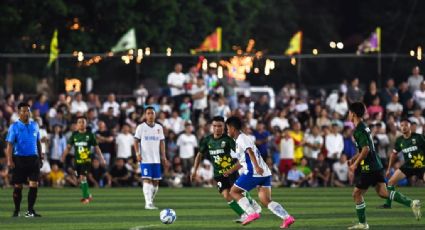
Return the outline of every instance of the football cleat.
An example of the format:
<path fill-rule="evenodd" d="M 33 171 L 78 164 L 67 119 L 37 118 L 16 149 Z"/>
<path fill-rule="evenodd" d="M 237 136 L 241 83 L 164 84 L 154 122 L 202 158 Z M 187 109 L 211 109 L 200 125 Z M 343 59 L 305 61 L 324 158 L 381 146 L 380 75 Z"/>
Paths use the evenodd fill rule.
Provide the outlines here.
<path fill-rule="evenodd" d="M 411 207 L 416 219 L 419 220 L 421 219 L 421 204 L 419 200 L 413 200 L 411 204 Z"/>
<path fill-rule="evenodd" d="M 32 211 L 28 211 L 25 213 L 25 217 L 30 218 L 37 217 L 41 217 L 41 215 L 36 213 L 34 210 Z"/>
<path fill-rule="evenodd" d="M 242 222 L 242 225 L 246 225 L 255 220 L 260 218 L 260 214 L 254 212 L 253 214 L 248 215 L 246 219 L 244 219 L 246 220 Z"/>
<path fill-rule="evenodd" d="M 349 229 L 369 229 L 369 225 L 366 223 L 358 223 L 348 228 Z"/>
<path fill-rule="evenodd" d="M 295 218 L 289 215 L 289 216 L 286 217 L 283 221 L 281 226 L 280 227 L 281 229 L 285 229 L 291 227 L 289 226 L 293 224 L 294 222 L 295 224 Z"/>

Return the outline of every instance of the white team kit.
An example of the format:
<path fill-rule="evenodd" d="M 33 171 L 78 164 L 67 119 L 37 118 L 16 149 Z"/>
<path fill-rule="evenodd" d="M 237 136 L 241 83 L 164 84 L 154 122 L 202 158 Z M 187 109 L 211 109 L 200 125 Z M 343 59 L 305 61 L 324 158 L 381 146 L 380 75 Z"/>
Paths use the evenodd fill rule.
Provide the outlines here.
<path fill-rule="evenodd" d="M 248 191 L 258 186 L 267 187 L 271 187 L 271 172 L 269 168 L 261 156 L 260 153 L 255 144 L 246 134 L 240 133 L 236 141 L 236 151 L 233 153 L 232 151 L 232 157 L 237 158 L 239 162 L 242 166 L 241 175 L 235 183 L 236 186 L 246 191 Z M 255 170 L 254 164 L 251 160 L 247 151 L 249 148 L 252 150 L 259 165 L 264 171 L 262 175 L 258 174 Z"/>

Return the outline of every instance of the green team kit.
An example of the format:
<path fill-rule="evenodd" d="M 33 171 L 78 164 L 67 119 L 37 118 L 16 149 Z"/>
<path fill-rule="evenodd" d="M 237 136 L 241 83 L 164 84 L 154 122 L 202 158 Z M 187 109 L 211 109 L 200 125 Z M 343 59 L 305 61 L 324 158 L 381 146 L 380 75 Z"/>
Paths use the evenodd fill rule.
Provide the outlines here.
<path fill-rule="evenodd" d="M 410 170 L 415 170 L 422 173 L 425 168 L 425 158 L 424 154 L 425 146 L 425 140 L 424 136 L 416 133 L 412 133 L 410 137 L 406 139 L 402 136 L 398 137 L 396 140 L 394 149 L 397 153 L 402 152 L 404 157 L 404 163 L 401 168 L 401 170 L 407 177 L 411 176 L 404 172 L 413 172 Z M 420 175 L 422 179 L 423 175 Z"/>

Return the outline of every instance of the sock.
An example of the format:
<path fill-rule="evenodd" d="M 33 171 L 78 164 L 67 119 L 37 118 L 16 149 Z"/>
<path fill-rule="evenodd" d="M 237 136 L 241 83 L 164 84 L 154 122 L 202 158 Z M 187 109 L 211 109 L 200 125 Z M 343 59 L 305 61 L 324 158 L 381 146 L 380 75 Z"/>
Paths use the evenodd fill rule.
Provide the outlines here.
<path fill-rule="evenodd" d="M 145 199 L 145 205 L 148 205 L 152 203 L 152 197 L 151 192 L 152 194 L 152 188 L 151 190 L 152 185 L 149 183 L 143 183 L 143 191 Z"/>
<path fill-rule="evenodd" d="M 365 211 L 366 205 L 364 201 L 361 203 L 356 205 L 356 212 L 360 223 L 365 224 L 366 222 L 366 216 Z"/>
<path fill-rule="evenodd" d="M 15 211 L 20 211 L 20 206 L 22 198 L 22 188 L 16 188 L 15 186 L 13 193 L 13 198 L 15 206 Z"/>
<path fill-rule="evenodd" d="M 82 196 L 84 199 L 89 198 L 90 195 L 87 181 L 85 180 L 83 181 L 81 181 L 80 187 L 82 191 Z"/>
<path fill-rule="evenodd" d="M 249 202 L 249 200 L 245 197 L 241 198 L 238 202 L 239 206 L 249 215 L 254 214 L 252 213 L 256 213 L 255 212 L 252 206 Z"/>
<path fill-rule="evenodd" d="M 241 216 L 244 212 L 244 210 L 240 207 L 236 201 L 232 200 L 233 201 L 228 202 L 229 207 L 236 213 L 237 213 L 238 216 Z"/>
<path fill-rule="evenodd" d="M 153 186 L 152 184 L 152 201 L 153 201 L 158 191 L 159 187 L 157 184 L 157 186 Z"/>
<path fill-rule="evenodd" d="M 391 197 L 388 197 L 385 202 L 385 205 L 391 207 L 392 201 L 390 198 Z M 387 189 L 391 195 L 391 191 L 395 191 L 395 187 L 393 186 L 387 186 Z"/>
<path fill-rule="evenodd" d="M 288 213 L 279 203 L 272 201 L 268 204 L 268 209 L 274 214 L 279 217 L 279 218 L 284 219 L 290 215 Z"/>
<path fill-rule="evenodd" d="M 253 200 L 249 192 L 244 192 L 245 197 L 248 199 L 250 204 L 253 205 Z"/>
<path fill-rule="evenodd" d="M 399 192 L 395 191 L 391 191 L 390 194 L 390 199 L 395 201 L 408 207 L 412 206 L 411 205 L 412 200 L 408 197 L 405 196 Z"/>
<path fill-rule="evenodd" d="M 29 188 L 28 197 L 28 211 L 34 211 L 34 205 L 36 201 L 38 188 L 36 187 L 31 187 Z"/>

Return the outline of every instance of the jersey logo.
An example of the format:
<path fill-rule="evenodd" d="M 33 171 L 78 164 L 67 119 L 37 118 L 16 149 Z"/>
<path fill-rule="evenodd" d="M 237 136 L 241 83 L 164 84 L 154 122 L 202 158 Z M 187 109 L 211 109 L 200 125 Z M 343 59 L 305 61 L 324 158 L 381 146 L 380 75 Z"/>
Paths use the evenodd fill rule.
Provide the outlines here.
<path fill-rule="evenodd" d="M 412 158 L 411 163 L 413 164 L 413 168 L 422 168 L 424 167 L 423 160 L 424 162 L 424 157 L 423 155 L 419 155 L 417 156 L 413 156 L 413 160 Z"/>
<path fill-rule="evenodd" d="M 224 141 L 221 142 L 221 146 L 223 149 L 226 145 L 226 142 Z"/>
<path fill-rule="evenodd" d="M 416 145 L 414 144 L 416 144 L 416 139 L 412 139 L 412 144 Z"/>

